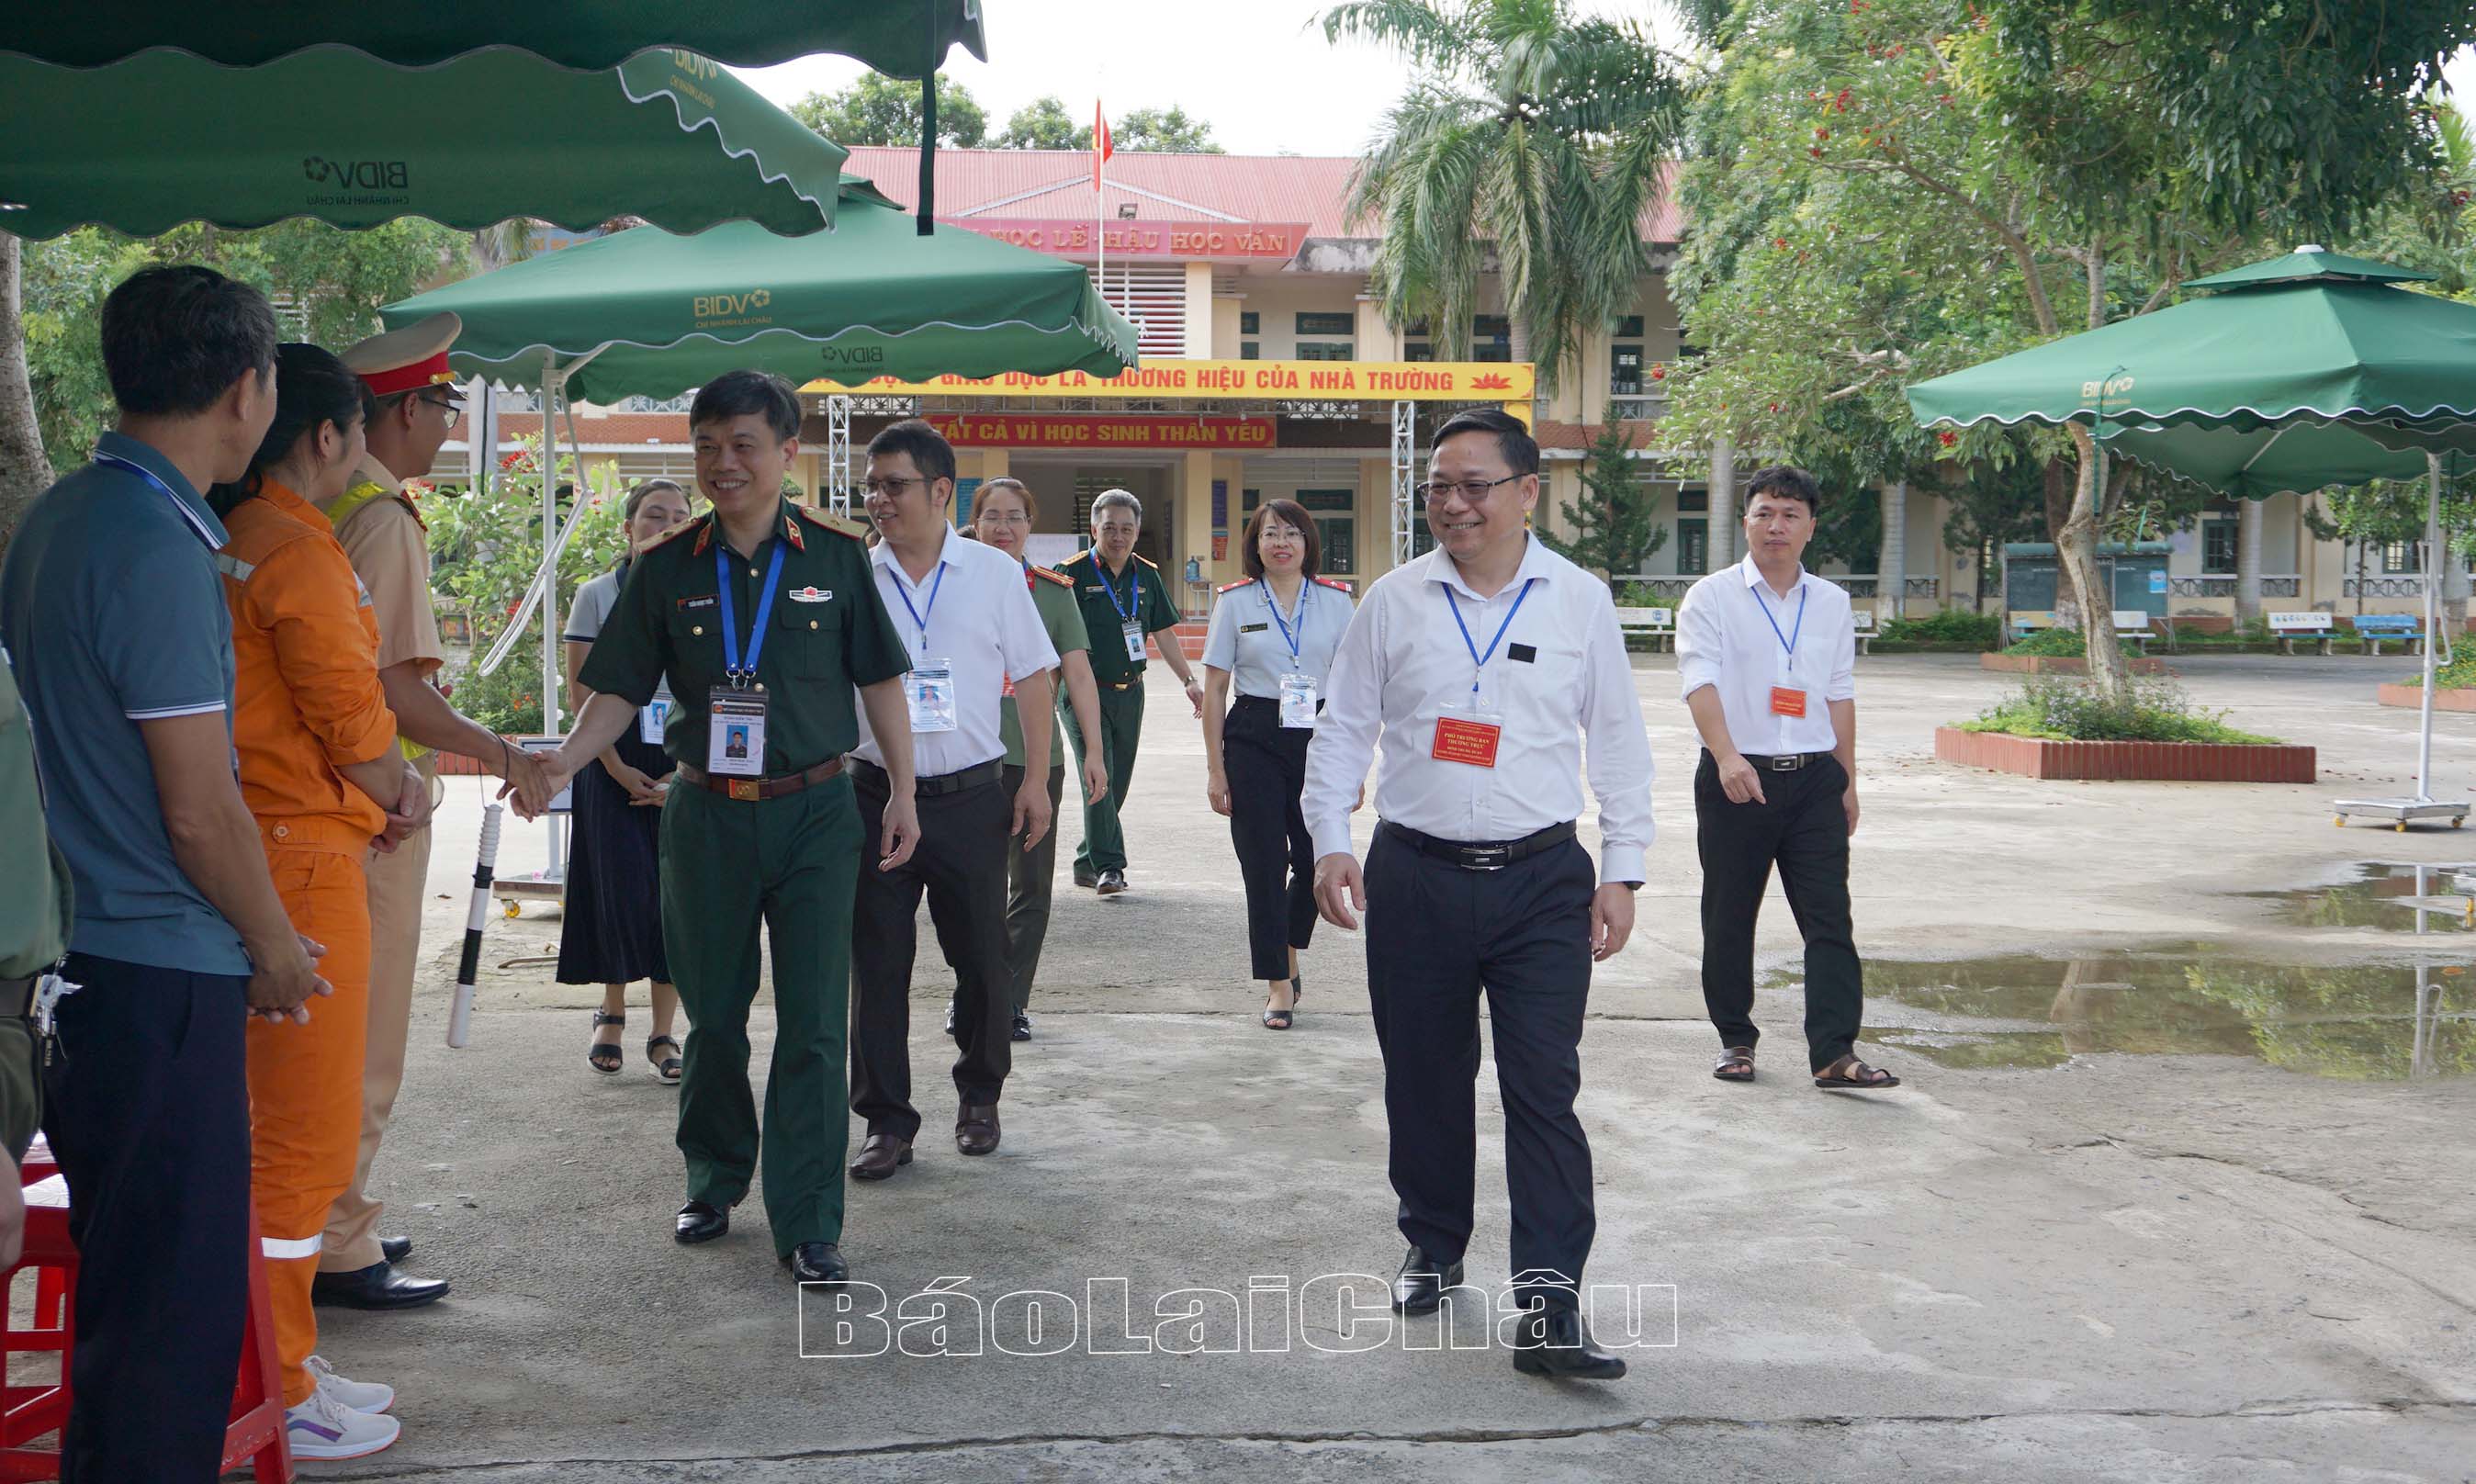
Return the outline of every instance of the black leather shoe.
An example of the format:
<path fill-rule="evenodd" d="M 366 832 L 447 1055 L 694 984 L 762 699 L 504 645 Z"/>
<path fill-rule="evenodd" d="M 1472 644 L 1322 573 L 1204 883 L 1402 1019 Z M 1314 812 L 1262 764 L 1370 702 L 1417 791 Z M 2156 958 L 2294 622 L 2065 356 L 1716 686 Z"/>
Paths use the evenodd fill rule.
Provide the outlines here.
<path fill-rule="evenodd" d="M 1565 1379 L 1612 1380 L 1625 1376 L 1628 1367 L 1623 1359 L 1595 1346 L 1575 1309 L 1535 1305 L 1518 1323 L 1514 1363 L 1518 1372 Z"/>
<path fill-rule="evenodd" d="M 380 1242 L 383 1257 L 388 1264 L 399 1264 L 408 1260 L 412 1250 L 412 1240 L 408 1237 L 381 1237 Z"/>
<path fill-rule="evenodd" d="M 865 1140 L 859 1156 L 849 1165 L 848 1172 L 853 1178 L 863 1180 L 882 1180 L 891 1176 L 899 1167 L 911 1163 L 913 1155 L 912 1140 L 885 1133 L 872 1133 Z"/>
<path fill-rule="evenodd" d="M 1392 1288 L 1392 1306 L 1395 1311 L 1405 1314 L 1422 1314 L 1436 1311 L 1440 1306 L 1446 1290 L 1463 1285 L 1464 1265 L 1458 1260 L 1447 1265 L 1438 1263 L 1414 1244 L 1408 1249 Z"/>
<path fill-rule="evenodd" d="M 796 1245 L 792 1251 L 781 1259 L 798 1282 L 839 1284 L 849 1280 L 849 1268 L 835 1243 L 808 1242 Z"/>
<path fill-rule="evenodd" d="M 1013 1013 L 1011 1025 L 1010 1039 L 1015 1042 L 1027 1042 L 1032 1039 L 1032 1023 L 1028 1014 L 1019 1010 Z"/>
<path fill-rule="evenodd" d="M 365 1268 L 337 1274 L 319 1273 L 312 1280 L 312 1304 L 376 1311 L 404 1310 L 427 1305 L 446 1296 L 451 1286 L 446 1280 L 414 1278 L 397 1272 L 385 1260 Z"/>
<path fill-rule="evenodd" d="M 675 1240 L 681 1245 L 697 1245 L 724 1236 L 730 1230 L 730 1215 L 728 1210 L 715 1207 L 704 1201 L 691 1200 L 682 1206 L 677 1215 L 675 1224 Z"/>
<path fill-rule="evenodd" d="M 1123 870 L 1111 869 L 1101 873 L 1096 889 L 1099 895 L 1105 896 L 1121 894 L 1129 889 Z"/>

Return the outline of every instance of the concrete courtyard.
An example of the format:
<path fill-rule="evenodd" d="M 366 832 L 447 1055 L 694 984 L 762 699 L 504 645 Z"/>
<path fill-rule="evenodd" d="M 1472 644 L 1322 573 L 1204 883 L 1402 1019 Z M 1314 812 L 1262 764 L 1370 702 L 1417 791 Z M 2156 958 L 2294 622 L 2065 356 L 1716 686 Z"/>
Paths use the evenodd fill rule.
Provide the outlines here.
<path fill-rule="evenodd" d="M 1802 1076 L 1795 941 L 1783 902 L 1765 915 L 1762 1080 L 1717 1083 L 1698 991 L 1691 730 L 1669 656 L 1638 656 L 1661 825 L 1633 942 L 1597 974 L 1583 1065 L 1600 1222 L 1589 1280 L 1646 1292 L 1647 1340 L 1621 1383 L 1561 1386 L 1516 1374 L 1476 1313 L 1403 1326 L 1341 1324 L 1325 1274 L 1389 1275 L 1400 1256 L 1360 944 L 1320 928 L 1295 1031 L 1260 1030 L 1226 826 L 1204 805 L 1200 731 L 1173 686 L 1155 687 L 1129 818 L 1132 892 L 1107 902 L 1062 884 L 1027 1044 L 1017 1047 L 1001 1152 L 976 1161 L 953 1153 L 940 1011 L 953 979 L 930 947 L 914 981 L 913 1057 L 926 1125 L 914 1166 L 850 1195 L 847 1256 L 892 1301 L 955 1276 L 994 1316 L 985 1353 L 837 1355 L 819 1301 L 804 1317 L 752 1199 L 728 1240 L 681 1249 L 669 1237 L 681 1191 L 669 1092 L 647 1072 L 638 985 L 621 1077 L 598 1077 L 583 1062 L 594 990 L 553 985 L 548 966 L 488 967 L 556 949 L 555 913 L 491 920 L 472 1046 L 442 1044 L 483 794 L 458 779 L 442 810 L 411 1072 L 376 1179 L 421 1274 L 454 1279 L 451 1298 L 409 1315 L 322 1312 L 328 1358 L 400 1390 L 401 1444 L 334 1474 L 425 1480 L 1570 1479 L 2467 1479 L 2476 1469 L 2476 1103 L 2466 932 L 2414 939 L 2387 864 L 2476 860 L 2461 832 L 2331 827 L 2335 798 L 2412 790 L 2415 713 L 2376 707 L 2372 685 L 2412 661 L 2216 656 L 2177 661 L 2184 684 L 2238 726 L 2320 748 L 2317 786 L 2039 783 L 1934 762 L 1932 728 L 1975 713 L 2005 686 L 1968 656 L 1879 656 L 1859 664 L 1863 821 L 1853 851 L 1859 945 L 1869 960 L 1869 1057 L 1909 1080 L 1880 1098 L 1818 1094 Z M 1266 1311 L 1233 1353 L 1132 1353 L 1107 1280 L 1124 1279 L 1136 1335 L 1164 1337 L 1152 1302 L 1178 1290 L 1250 1291 Z M 1494 1074 L 1482 1071 L 1476 1288 L 1505 1279 L 1506 1223 Z M 1018 1291 L 1050 1290 L 1083 1306 L 1066 1353 L 1030 1355 Z M 2476 716 L 2439 717 L 2436 792 L 2464 798 L 2476 777 Z M 501 873 L 538 867 L 544 832 L 512 827 Z M 761 999 L 755 1019 L 761 1073 L 772 1012 Z M 2439 999 L 2415 994 L 2419 952 Z"/>

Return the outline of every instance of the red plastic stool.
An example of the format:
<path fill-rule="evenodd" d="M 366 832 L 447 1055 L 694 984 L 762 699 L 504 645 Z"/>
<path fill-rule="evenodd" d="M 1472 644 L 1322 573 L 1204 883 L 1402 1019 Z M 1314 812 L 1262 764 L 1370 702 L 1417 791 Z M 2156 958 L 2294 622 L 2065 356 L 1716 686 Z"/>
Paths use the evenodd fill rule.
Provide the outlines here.
<path fill-rule="evenodd" d="M 57 1480 L 60 1471 L 58 1444 L 34 1446 L 32 1440 L 54 1434 L 65 1423 L 70 1405 L 70 1355 L 74 1335 L 73 1298 L 79 1257 L 68 1234 L 67 1186 L 39 1143 L 21 1165 L 27 1217 L 21 1261 L 0 1280 L 0 1297 L 15 1272 L 33 1268 L 37 1274 L 31 1322 L 21 1328 L 12 1316 L 0 1321 L 0 1373 L 17 1354 L 58 1354 L 57 1384 L 0 1384 L 0 1481 Z M 254 1258 L 249 1267 L 249 1303 L 242 1355 L 221 1465 L 226 1472 L 249 1463 L 262 1484 L 290 1484 L 293 1476 L 285 1427 L 285 1412 L 262 1264 Z M 259 1252 L 259 1231 L 254 1206 L 249 1225 L 250 1252 Z"/>

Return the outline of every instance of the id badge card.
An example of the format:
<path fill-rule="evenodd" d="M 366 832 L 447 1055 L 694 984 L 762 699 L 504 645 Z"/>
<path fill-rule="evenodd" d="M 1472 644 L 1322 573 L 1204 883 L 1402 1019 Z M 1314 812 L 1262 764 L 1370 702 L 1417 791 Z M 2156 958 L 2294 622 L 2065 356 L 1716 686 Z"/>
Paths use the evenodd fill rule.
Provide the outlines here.
<path fill-rule="evenodd" d="M 766 699 L 761 692 L 715 692 L 709 703 L 709 728 L 706 770 L 716 776 L 761 777 L 765 749 Z"/>
<path fill-rule="evenodd" d="M 957 730 L 955 684 L 950 658 L 921 658 L 903 681 L 913 733 L 949 732 Z"/>
<path fill-rule="evenodd" d="M 1436 719 L 1430 755 L 1435 759 L 1487 769 L 1495 768 L 1502 731 L 1502 719 L 1494 707 L 1477 695 L 1471 695 L 1465 702 L 1442 709 Z"/>
<path fill-rule="evenodd" d="M 651 703 L 639 710 L 639 738 L 643 743 L 654 746 L 661 746 L 665 738 L 665 728 L 675 701 L 666 688 L 658 688 Z"/>
<path fill-rule="evenodd" d="M 1770 691 L 1770 710 L 1772 714 L 1790 718 L 1803 718 L 1807 713 L 1807 692 L 1800 688 L 1775 684 Z"/>
<path fill-rule="evenodd" d="M 1307 675 L 1291 674 L 1280 677 L 1279 713 L 1281 726 L 1286 729 L 1310 729 L 1315 728 L 1317 716 L 1317 688 L 1315 679 Z"/>
<path fill-rule="evenodd" d="M 1129 621 L 1121 626 L 1128 658 L 1139 663 L 1146 661 L 1146 637 L 1140 622 Z"/>

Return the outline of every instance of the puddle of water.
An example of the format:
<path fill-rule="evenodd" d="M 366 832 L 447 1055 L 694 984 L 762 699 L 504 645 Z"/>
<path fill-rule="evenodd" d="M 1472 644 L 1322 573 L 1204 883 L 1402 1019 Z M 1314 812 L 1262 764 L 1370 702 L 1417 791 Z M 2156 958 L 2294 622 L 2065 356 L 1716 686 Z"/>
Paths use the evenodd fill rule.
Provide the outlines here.
<path fill-rule="evenodd" d="M 2476 974 L 2454 966 L 2375 965 L 2314 967 L 2241 960 L 2201 944 L 2186 948 L 2058 959 L 2022 955 L 1944 961 L 1869 961 L 1865 968 L 1870 1020 L 1864 1035 L 1954 1068 L 2047 1068 L 2086 1053 L 2235 1054 L 2315 1075 L 2370 1081 L 2476 1075 Z M 1771 987 L 1795 988 L 1797 976 L 1775 977 Z"/>
<path fill-rule="evenodd" d="M 2476 898 L 2476 864 L 2417 865 L 2387 862 L 2357 862 L 2350 878 L 2327 885 L 2244 894 L 2254 899 L 2279 903 L 2281 920 L 2299 926 L 2321 928 L 2373 928 L 2413 931 L 2416 913 L 2408 901 L 2420 896 L 2463 902 Z M 2427 931 L 2467 931 L 2476 927 L 2464 911 L 2428 911 L 2426 921 Z M 2418 869 L 2424 872 L 2419 889 Z"/>

